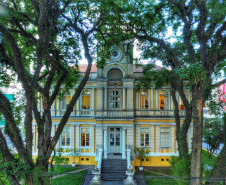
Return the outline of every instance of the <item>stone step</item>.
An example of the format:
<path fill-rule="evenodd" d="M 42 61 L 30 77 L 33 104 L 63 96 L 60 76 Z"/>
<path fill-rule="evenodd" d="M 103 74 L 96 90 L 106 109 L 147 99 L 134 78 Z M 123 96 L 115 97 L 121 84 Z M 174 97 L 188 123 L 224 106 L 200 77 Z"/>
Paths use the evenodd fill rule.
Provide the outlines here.
<path fill-rule="evenodd" d="M 104 181 L 123 181 L 127 177 L 126 173 L 127 167 L 127 162 L 126 160 L 118 159 L 105 159 L 102 161 L 101 172 L 101 179 Z"/>

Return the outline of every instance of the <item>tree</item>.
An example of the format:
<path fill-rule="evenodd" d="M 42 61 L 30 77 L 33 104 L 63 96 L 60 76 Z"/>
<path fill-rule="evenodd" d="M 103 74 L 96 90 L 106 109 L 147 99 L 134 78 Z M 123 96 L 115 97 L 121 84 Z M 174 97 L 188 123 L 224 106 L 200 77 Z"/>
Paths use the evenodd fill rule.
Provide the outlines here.
<path fill-rule="evenodd" d="M 40 184 L 48 184 L 49 179 L 46 175 L 48 168 L 48 164 L 51 154 L 70 115 L 77 100 L 89 77 L 95 51 L 95 35 L 101 25 L 105 24 L 102 17 L 107 9 L 103 2 L 99 1 L 86 0 L 82 1 L 66 0 L 58 1 L 34 0 L 21 2 L 16 0 L 10 0 L 0 2 L 1 13 L 0 26 L 0 63 L 2 67 L 1 76 L 2 85 L 7 85 L 6 81 L 2 79 L 7 79 L 10 83 L 10 76 L 16 75 L 23 88 L 25 95 L 25 108 L 24 112 L 25 116 L 24 126 L 25 130 L 25 142 L 22 138 L 19 125 L 22 123 L 16 122 L 13 112 L 11 104 L 0 91 L 0 111 L 6 120 L 5 129 L 5 134 L 8 135 L 18 152 L 19 158 L 15 157 L 8 148 L 2 130 L 0 130 L 0 151 L 5 162 L 15 161 L 25 166 L 28 173 L 25 174 L 26 185 L 33 184 L 33 176 L 38 176 L 38 180 Z M 79 82 L 78 87 L 69 104 L 61 120 L 54 136 L 51 137 L 52 122 L 50 109 L 55 99 L 69 89 L 74 87 L 80 77 L 78 70 L 78 62 L 81 57 L 81 51 L 80 47 L 84 49 L 84 55 L 88 62 L 88 66 L 84 77 Z M 32 159 L 32 145 L 33 141 L 32 124 L 34 118 L 37 124 L 38 140 L 38 157 L 36 163 Z M 13 170 L 12 166 L 7 166 L 7 173 L 8 178 L 12 184 L 18 184 L 21 179 L 21 175 L 19 171 Z M 44 111 L 41 115 L 37 107 L 37 97 L 38 93 L 42 98 Z"/>
<path fill-rule="evenodd" d="M 178 81 L 187 80 L 192 93 L 193 125 L 192 159 L 191 162 L 191 177 L 198 177 L 190 183 L 196 185 L 201 185 L 201 178 L 202 144 L 203 116 L 203 108 L 205 101 L 208 96 L 213 85 L 212 76 L 214 74 L 218 75 L 220 69 L 225 69 L 226 45 L 226 39 L 225 35 L 226 23 L 225 19 L 226 9 L 222 1 L 215 0 L 203 1 L 205 0 L 178 1 L 174 0 L 162 1 L 148 1 L 140 0 L 138 1 L 130 1 L 127 3 L 119 4 L 115 11 L 118 17 L 117 21 L 124 25 L 124 30 L 130 38 L 136 38 L 146 43 L 145 53 L 155 59 L 162 59 L 161 54 L 165 55 L 163 62 L 164 65 L 169 67 L 175 73 Z M 171 29 L 173 34 L 169 36 L 166 35 Z M 157 50 L 162 52 L 154 53 L 149 51 Z M 226 78 L 220 82 L 221 83 L 225 82 Z"/>
<path fill-rule="evenodd" d="M 178 81 L 175 74 L 171 71 L 165 68 L 164 68 L 160 70 L 156 71 L 153 69 L 151 69 L 155 66 L 151 64 L 150 65 L 146 65 L 143 69 L 143 75 L 139 80 L 139 82 L 137 86 L 138 90 L 143 89 L 150 89 L 152 85 L 153 86 L 158 89 L 166 85 L 170 85 L 171 90 L 171 94 L 174 106 L 174 114 L 176 125 L 176 139 L 178 144 L 178 148 L 179 154 L 180 159 L 184 158 L 187 159 L 189 158 L 188 151 L 187 138 L 187 134 L 192 118 L 192 108 L 191 104 L 188 99 L 188 97 L 185 93 L 184 82 L 181 80 Z M 179 92 L 179 94 L 185 106 L 186 114 L 181 128 L 181 121 L 179 104 L 176 96 L 176 92 Z"/>
<path fill-rule="evenodd" d="M 223 138 L 224 133 L 223 132 L 223 127 L 224 127 L 222 122 L 221 119 L 217 118 L 208 118 L 204 120 L 203 137 L 203 142 L 204 142 L 208 144 L 208 148 L 207 149 L 210 154 L 210 156 L 213 155 L 216 150 L 219 149 L 221 143 L 222 145 L 224 141 Z"/>

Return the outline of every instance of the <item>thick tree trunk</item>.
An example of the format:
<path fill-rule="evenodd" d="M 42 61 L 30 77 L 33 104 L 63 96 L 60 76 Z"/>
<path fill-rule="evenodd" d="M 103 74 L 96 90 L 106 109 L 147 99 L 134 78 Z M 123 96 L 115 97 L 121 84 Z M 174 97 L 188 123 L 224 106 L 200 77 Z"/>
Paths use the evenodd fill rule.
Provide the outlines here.
<path fill-rule="evenodd" d="M 176 125 L 176 138 L 178 145 L 179 156 L 181 159 L 184 158 L 188 158 L 188 151 L 187 138 L 187 134 L 191 121 L 192 112 L 188 106 L 187 105 L 186 112 L 186 117 L 184 121 L 183 125 L 181 128 L 179 112 L 179 107 L 178 102 L 176 98 L 176 89 L 175 85 L 171 84 L 172 92 L 172 97 L 175 109 L 174 110 L 174 114 Z M 182 93 L 183 91 L 183 86 L 181 86 L 182 88 Z M 185 95 L 184 98 L 186 98 Z"/>
<path fill-rule="evenodd" d="M 192 93 L 193 99 L 193 106 L 194 114 L 193 131 L 192 150 L 191 170 L 191 185 L 201 185 L 202 164 L 202 145 L 203 125 L 203 108 L 204 104 L 203 95 L 203 90 L 201 86 L 196 85 L 194 86 L 193 87 Z"/>

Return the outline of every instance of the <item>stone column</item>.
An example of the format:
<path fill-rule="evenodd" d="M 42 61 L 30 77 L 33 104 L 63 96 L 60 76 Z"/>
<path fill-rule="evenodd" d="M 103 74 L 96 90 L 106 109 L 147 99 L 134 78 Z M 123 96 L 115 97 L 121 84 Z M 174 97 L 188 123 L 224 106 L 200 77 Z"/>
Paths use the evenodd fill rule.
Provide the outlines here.
<path fill-rule="evenodd" d="M 77 100 L 77 116 L 81 115 L 80 114 L 80 96 Z"/>
<path fill-rule="evenodd" d="M 150 95 L 150 90 L 148 90 L 148 98 L 147 96 L 148 100 L 148 108 L 150 111 L 151 107 L 150 104 L 151 106 L 150 102 L 150 98 L 151 94 Z"/>
<path fill-rule="evenodd" d="M 93 87 L 92 92 L 92 108 L 90 109 L 94 110 L 95 96 L 95 89 Z"/>
<path fill-rule="evenodd" d="M 95 100 L 95 89 L 93 87 L 92 92 L 92 108 L 91 106 L 92 115 L 96 114 L 94 113 L 95 105 L 94 106 Z"/>
<path fill-rule="evenodd" d="M 125 106 L 126 102 L 125 99 L 126 101 L 126 95 L 125 88 L 123 88 L 123 110 L 125 110 Z"/>
<path fill-rule="evenodd" d="M 159 110 L 159 93 L 157 89 L 156 92 L 156 110 Z"/>
<path fill-rule="evenodd" d="M 174 148 L 174 125 L 171 125 L 170 130 L 171 138 L 171 140 L 170 144 L 171 142 L 170 147 L 170 152 L 173 153 L 175 149 Z"/>
<path fill-rule="evenodd" d="M 127 130 L 123 128 L 122 130 L 123 132 L 122 145 L 122 159 L 126 159 L 126 134 L 125 131 Z"/>
<path fill-rule="evenodd" d="M 151 89 L 150 94 L 150 98 L 151 108 L 149 109 L 153 110 L 153 89 Z"/>
<path fill-rule="evenodd" d="M 136 110 L 138 110 L 138 92 L 136 92 Z"/>
<path fill-rule="evenodd" d="M 97 87 L 97 111 L 96 116 L 102 116 L 103 106 L 103 98 L 104 100 L 103 93 L 103 89 L 101 85 L 100 85 L 98 86 Z"/>
<path fill-rule="evenodd" d="M 80 146 L 80 126 L 78 123 L 76 126 L 76 145 L 75 145 L 78 150 Z"/>
<path fill-rule="evenodd" d="M 151 146 L 150 144 L 151 148 L 151 152 L 154 152 L 154 143 L 155 139 L 154 134 L 154 125 L 151 125 Z"/>
<path fill-rule="evenodd" d="M 160 152 L 160 126 L 158 125 L 156 125 L 156 151 L 157 153 Z"/>
<path fill-rule="evenodd" d="M 107 128 L 104 128 L 104 158 L 107 159 Z"/>
<path fill-rule="evenodd" d="M 107 87 L 105 87 L 105 91 L 104 94 L 105 92 L 104 97 L 104 109 L 107 110 Z"/>
<path fill-rule="evenodd" d="M 170 110 L 173 110 L 173 99 L 171 95 L 170 100 Z"/>

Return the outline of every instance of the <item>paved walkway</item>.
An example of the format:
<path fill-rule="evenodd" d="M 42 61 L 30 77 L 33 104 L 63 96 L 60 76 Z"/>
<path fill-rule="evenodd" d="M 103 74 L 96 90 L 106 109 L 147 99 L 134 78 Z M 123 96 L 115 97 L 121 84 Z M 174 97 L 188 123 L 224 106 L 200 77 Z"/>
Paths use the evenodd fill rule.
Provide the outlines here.
<path fill-rule="evenodd" d="M 92 170 L 94 169 L 94 166 L 91 166 L 88 170 L 87 174 L 85 178 L 85 180 L 84 180 L 82 185 L 89 185 L 91 181 L 93 178 Z"/>
<path fill-rule="evenodd" d="M 74 171 L 67 172 L 56 176 L 54 176 L 50 179 L 55 179 L 56 178 L 65 176 L 69 174 L 73 174 L 81 171 L 87 170 L 89 168 L 81 168 L 83 169 L 79 169 Z"/>
<path fill-rule="evenodd" d="M 142 170 L 141 172 L 138 167 L 135 167 L 135 171 L 134 178 L 137 184 L 138 185 L 147 185 L 146 182 L 145 177 Z"/>

